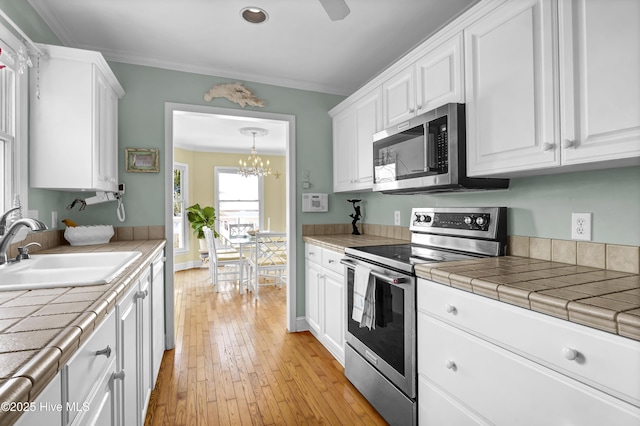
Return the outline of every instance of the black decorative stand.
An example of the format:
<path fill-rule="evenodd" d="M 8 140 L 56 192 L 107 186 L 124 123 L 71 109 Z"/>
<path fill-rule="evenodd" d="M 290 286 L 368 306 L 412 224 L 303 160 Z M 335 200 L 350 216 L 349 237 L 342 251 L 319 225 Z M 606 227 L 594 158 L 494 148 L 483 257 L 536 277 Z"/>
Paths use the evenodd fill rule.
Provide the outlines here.
<path fill-rule="evenodd" d="M 352 235 L 360 235 L 360 233 L 357 227 L 357 221 L 361 218 L 361 214 L 360 207 L 355 204 L 361 201 L 360 199 L 352 199 L 350 200 L 346 200 L 352 204 L 354 208 L 355 212 L 356 213 L 348 215 L 353 219 L 352 222 Z"/>

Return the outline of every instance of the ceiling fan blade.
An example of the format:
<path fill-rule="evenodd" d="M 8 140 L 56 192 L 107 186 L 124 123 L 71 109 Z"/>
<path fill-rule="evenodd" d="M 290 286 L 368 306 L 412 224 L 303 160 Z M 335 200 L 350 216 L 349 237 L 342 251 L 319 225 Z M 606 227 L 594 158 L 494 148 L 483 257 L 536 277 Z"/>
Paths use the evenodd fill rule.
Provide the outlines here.
<path fill-rule="evenodd" d="M 329 17 L 332 21 L 341 20 L 345 18 L 350 12 L 350 10 L 345 1 L 346 0 L 319 0 Z"/>

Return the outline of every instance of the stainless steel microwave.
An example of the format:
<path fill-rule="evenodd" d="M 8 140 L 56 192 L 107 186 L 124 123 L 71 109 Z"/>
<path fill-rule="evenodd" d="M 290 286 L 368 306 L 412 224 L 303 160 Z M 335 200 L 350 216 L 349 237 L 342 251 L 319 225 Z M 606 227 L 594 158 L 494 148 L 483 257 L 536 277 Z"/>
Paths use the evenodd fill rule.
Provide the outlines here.
<path fill-rule="evenodd" d="M 373 191 L 388 193 L 419 193 L 465 191 L 508 188 L 509 179 L 479 178 L 469 178 L 466 173 L 466 151 L 465 108 L 464 104 L 451 103 L 425 113 L 375 134 L 373 143 L 374 175 Z"/>

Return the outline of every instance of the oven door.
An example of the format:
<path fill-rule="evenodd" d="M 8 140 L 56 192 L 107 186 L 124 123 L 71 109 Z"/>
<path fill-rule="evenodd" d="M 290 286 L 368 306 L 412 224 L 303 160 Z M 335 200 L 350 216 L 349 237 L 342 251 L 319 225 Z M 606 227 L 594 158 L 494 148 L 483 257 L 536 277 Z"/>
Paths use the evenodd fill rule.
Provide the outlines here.
<path fill-rule="evenodd" d="M 415 277 L 349 257 L 341 262 L 345 265 L 345 276 L 347 296 L 347 327 L 346 342 L 376 369 L 411 399 L 416 398 L 416 348 Z M 372 269 L 372 275 L 375 282 L 376 305 L 375 328 L 360 327 L 359 323 L 352 319 L 353 305 L 354 276 L 356 264 L 363 264 Z"/>

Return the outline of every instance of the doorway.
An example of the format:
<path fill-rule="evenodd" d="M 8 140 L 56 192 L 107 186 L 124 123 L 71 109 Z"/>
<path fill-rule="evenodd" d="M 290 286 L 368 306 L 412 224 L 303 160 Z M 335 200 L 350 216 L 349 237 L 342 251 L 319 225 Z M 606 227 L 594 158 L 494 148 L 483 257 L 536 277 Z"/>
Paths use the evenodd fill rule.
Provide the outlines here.
<path fill-rule="evenodd" d="M 289 115 L 256 111 L 244 111 L 233 109 L 174 103 L 165 103 L 165 110 L 165 226 L 165 237 L 168 242 L 173 241 L 173 181 L 174 147 L 174 118 L 176 114 L 187 113 L 216 115 L 240 119 L 248 119 L 258 124 L 262 120 L 280 122 L 284 124 L 286 145 L 285 149 L 286 197 L 286 231 L 288 243 L 287 252 L 288 263 L 286 272 L 290 282 L 286 287 L 286 307 L 287 317 L 286 322 L 288 331 L 292 332 L 296 331 L 296 255 L 296 217 L 295 213 L 296 205 L 295 134 L 295 116 Z M 174 345 L 174 287 L 173 283 L 174 261 L 174 249 L 172 244 L 167 244 L 166 249 L 166 264 L 165 309 L 167 313 L 166 324 L 166 330 L 172 330 L 166 334 L 167 347 L 171 349 Z"/>

